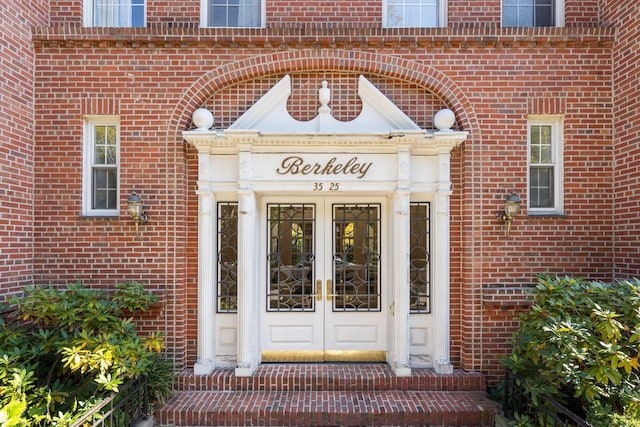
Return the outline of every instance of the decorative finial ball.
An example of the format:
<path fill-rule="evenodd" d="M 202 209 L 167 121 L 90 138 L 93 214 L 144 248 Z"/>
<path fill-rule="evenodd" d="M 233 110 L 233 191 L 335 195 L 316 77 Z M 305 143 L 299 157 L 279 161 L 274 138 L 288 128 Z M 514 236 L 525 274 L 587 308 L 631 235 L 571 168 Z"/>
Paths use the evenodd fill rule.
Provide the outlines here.
<path fill-rule="evenodd" d="M 455 122 L 455 115 L 452 110 L 448 109 L 442 109 L 435 114 L 434 119 L 434 126 L 440 131 L 451 131 L 451 128 Z"/>
<path fill-rule="evenodd" d="M 196 127 L 196 130 L 206 131 L 212 127 L 214 123 L 214 118 L 212 113 L 208 110 L 204 108 L 198 108 L 193 114 L 192 119 L 193 123 Z"/>

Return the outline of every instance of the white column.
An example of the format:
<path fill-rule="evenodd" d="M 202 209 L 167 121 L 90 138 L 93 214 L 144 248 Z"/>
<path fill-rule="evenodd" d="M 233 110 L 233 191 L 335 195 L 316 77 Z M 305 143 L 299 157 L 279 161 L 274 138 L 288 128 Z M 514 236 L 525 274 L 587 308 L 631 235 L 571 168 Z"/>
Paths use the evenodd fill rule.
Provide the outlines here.
<path fill-rule="evenodd" d="M 411 376 L 411 371 L 409 357 L 409 269 L 409 243 L 410 230 L 409 217 L 410 195 L 409 191 L 397 190 L 393 202 L 394 213 L 393 218 L 393 293 L 394 297 L 392 314 L 393 318 L 393 359 L 390 364 L 396 376 Z"/>
<path fill-rule="evenodd" d="M 215 367 L 215 292 L 216 272 L 214 260 L 216 259 L 215 252 L 215 244 L 216 228 L 214 206 L 215 208 L 215 197 L 206 179 L 210 169 L 210 155 L 204 150 L 198 153 L 199 160 L 198 205 L 198 302 L 197 345 L 197 360 L 194 366 L 194 375 L 206 375 L 212 372 Z"/>
<path fill-rule="evenodd" d="M 256 311 L 260 306 L 257 300 L 257 281 L 256 222 L 257 215 L 255 195 L 251 189 L 252 159 L 250 149 L 242 147 L 239 153 L 239 179 L 238 202 L 239 210 L 238 227 L 238 344 L 237 365 L 235 371 L 236 376 L 251 376 L 257 367 L 258 361 L 256 344 L 259 336 L 258 331 L 258 321 L 259 315 Z"/>
<path fill-rule="evenodd" d="M 393 200 L 393 279 L 392 283 L 393 307 L 391 311 L 393 318 L 392 325 L 393 329 L 392 336 L 393 344 L 391 366 L 397 376 L 411 376 L 409 348 L 409 297 L 410 219 L 410 194 L 409 190 L 410 180 L 410 153 L 408 147 L 399 147 L 398 156 L 398 179 L 396 191 Z"/>
<path fill-rule="evenodd" d="M 434 368 L 437 373 L 444 374 L 453 374 L 453 366 L 450 361 L 450 285 L 449 262 L 450 217 L 449 213 L 451 188 L 450 177 L 450 154 L 447 152 L 438 154 L 439 176 L 438 189 L 435 195 L 434 206 L 435 214 L 433 226 L 433 240 L 434 246 L 432 250 L 433 281 L 432 296 L 433 342 L 433 350 Z"/>

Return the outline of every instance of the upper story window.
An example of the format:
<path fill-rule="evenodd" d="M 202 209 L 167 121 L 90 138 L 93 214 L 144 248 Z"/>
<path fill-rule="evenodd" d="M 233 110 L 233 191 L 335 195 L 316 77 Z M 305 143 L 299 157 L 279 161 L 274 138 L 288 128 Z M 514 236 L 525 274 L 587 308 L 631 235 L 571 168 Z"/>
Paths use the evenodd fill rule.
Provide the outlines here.
<path fill-rule="evenodd" d="M 502 27 L 539 27 L 564 26 L 564 0 L 502 0 Z"/>
<path fill-rule="evenodd" d="M 119 216 L 119 118 L 112 116 L 89 116 L 85 118 L 84 141 L 83 194 L 83 215 L 90 216 Z"/>
<path fill-rule="evenodd" d="M 261 27 L 263 20 L 263 2 L 260 0 L 201 0 L 201 7 L 202 13 L 201 20 L 205 27 Z"/>
<path fill-rule="evenodd" d="M 385 14 L 383 18 L 386 27 L 391 28 L 414 27 L 442 27 L 446 26 L 447 16 L 447 4 L 446 0 L 382 0 L 386 3 L 383 9 Z"/>
<path fill-rule="evenodd" d="M 563 214 L 562 202 L 563 198 L 563 155 L 562 120 L 561 116 L 531 116 L 528 123 L 528 162 L 529 166 L 528 181 L 529 192 L 528 197 L 528 213 L 533 214 Z"/>
<path fill-rule="evenodd" d="M 84 0 L 84 25 L 88 27 L 145 27 L 145 0 Z"/>

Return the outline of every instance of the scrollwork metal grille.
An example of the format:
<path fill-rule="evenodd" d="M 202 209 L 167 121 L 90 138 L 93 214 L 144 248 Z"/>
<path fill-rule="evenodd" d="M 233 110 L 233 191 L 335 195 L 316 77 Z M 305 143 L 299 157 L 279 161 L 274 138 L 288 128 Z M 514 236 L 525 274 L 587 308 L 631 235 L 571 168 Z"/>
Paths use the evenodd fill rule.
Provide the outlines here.
<path fill-rule="evenodd" d="M 379 281 L 380 273 L 380 204 L 333 204 L 334 251 L 333 260 L 334 270 L 333 311 L 352 311 L 363 312 L 380 310 L 380 285 Z"/>
<path fill-rule="evenodd" d="M 268 204 L 268 234 L 269 244 L 267 258 L 268 281 L 267 298 L 267 310 L 272 311 L 315 311 L 314 287 L 313 283 L 315 258 L 314 247 L 315 204 Z"/>
<path fill-rule="evenodd" d="M 412 202 L 410 206 L 410 309 L 412 313 L 431 313 L 430 298 L 430 202 Z"/>
<path fill-rule="evenodd" d="M 237 312 L 237 268 L 238 254 L 237 250 L 238 246 L 238 206 L 237 202 L 219 202 L 217 205 L 217 238 L 218 249 L 217 256 L 218 275 L 217 286 L 217 312 L 222 313 L 233 313 Z"/>

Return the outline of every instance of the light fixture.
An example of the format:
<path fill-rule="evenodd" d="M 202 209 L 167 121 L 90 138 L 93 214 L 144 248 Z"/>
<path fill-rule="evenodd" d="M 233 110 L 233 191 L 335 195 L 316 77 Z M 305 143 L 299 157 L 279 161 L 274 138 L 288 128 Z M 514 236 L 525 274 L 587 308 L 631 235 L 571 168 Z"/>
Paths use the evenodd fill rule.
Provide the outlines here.
<path fill-rule="evenodd" d="M 139 195 L 134 191 L 133 191 L 127 200 L 127 211 L 134 221 L 136 229 L 136 234 L 138 234 L 140 224 L 147 224 L 148 218 L 143 208 L 143 203 Z"/>
<path fill-rule="evenodd" d="M 506 199 L 504 207 L 504 211 L 497 214 L 498 220 L 505 223 L 506 227 L 506 231 L 505 235 L 508 236 L 510 232 L 511 227 L 511 223 L 518 213 L 520 205 L 522 201 L 518 196 L 516 192 L 512 192 Z"/>

